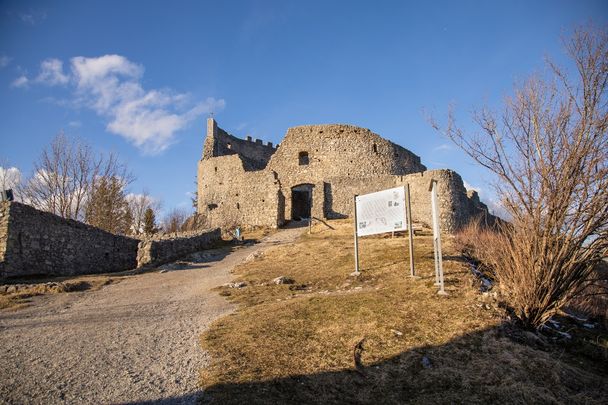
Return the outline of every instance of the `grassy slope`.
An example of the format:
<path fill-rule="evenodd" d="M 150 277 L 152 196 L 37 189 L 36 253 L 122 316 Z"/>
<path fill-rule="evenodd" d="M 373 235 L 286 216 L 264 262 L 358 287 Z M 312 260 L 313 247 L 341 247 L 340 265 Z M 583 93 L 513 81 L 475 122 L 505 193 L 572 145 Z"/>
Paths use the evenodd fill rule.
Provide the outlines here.
<path fill-rule="evenodd" d="M 448 297 L 438 297 L 434 286 L 432 245 L 429 233 L 416 238 L 416 260 L 421 280 L 407 278 L 405 238 L 364 238 L 360 245 L 363 275 L 356 279 L 349 276 L 353 269 L 352 229 L 349 221 L 331 222 L 334 231 L 320 224 L 295 244 L 271 250 L 261 257 L 236 268 L 237 279 L 249 283 L 244 289 L 223 289 L 222 294 L 242 305 L 237 312 L 217 321 L 201 340 L 216 361 L 202 373 L 202 384 L 208 394 L 205 400 L 217 403 L 395 403 L 548 402 L 599 402 L 608 395 L 606 374 L 597 363 L 530 348 L 503 336 L 498 312 L 483 305 L 466 268 L 450 250 L 449 240 L 444 253 Z M 363 339 L 362 366 L 355 368 L 353 348 Z M 270 281 L 277 276 L 289 276 L 297 282 L 293 285 L 275 285 Z"/>

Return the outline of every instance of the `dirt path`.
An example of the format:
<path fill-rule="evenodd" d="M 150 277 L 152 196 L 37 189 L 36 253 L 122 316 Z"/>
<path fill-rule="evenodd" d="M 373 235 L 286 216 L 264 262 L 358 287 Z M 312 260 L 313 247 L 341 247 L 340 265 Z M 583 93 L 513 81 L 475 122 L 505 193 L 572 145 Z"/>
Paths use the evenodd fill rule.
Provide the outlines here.
<path fill-rule="evenodd" d="M 119 403 L 142 402 L 167 403 L 194 403 L 198 396 L 198 372 L 209 361 L 206 355 L 199 347 L 199 337 L 212 321 L 234 309 L 229 303 L 210 289 L 231 280 L 230 270 L 251 254 L 274 245 L 291 242 L 300 234 L 301 229 L 287 229 L 270 236 L 257 245 L 241 247 L 233 250 L 221 249 L 205 252 L 207 258 L 191 264 L 184 269 L 147 273 L 131 277 L 93 292 L 73 293 L 42 297 L 33 306 L 14 312 L 0 312 L 0 402 L 17 403 Z"/>

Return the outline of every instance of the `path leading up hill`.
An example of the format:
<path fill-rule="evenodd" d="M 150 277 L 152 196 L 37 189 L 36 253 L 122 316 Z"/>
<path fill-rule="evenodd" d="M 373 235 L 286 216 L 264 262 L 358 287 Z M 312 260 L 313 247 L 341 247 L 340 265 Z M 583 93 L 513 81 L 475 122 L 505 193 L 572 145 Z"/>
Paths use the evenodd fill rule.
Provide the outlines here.
<path fill-rule="evenodd" d="M 207 355 L 200 349 L 199 338 L 204 329 L 215 319 L 234 309 L 227 301 L 210 290 L 214 287 L 229 282 L 231 269 L 253 253 L 275 245 L 291 242 L 302 232 L 300 228 L 284 230 L 264 239 L 259 244 L 232 249 L 225 248 L 206 252 L 205 258 L 180 269 L 140 274 L 95 291 L 44 296 L 34 302 L 33 306 L 21 310 L 0 312 L 0 402 L 17 403 L 129 403 L 133 402 L 194 403 L 198 396 L 199 371 L 208 361 Z"/>

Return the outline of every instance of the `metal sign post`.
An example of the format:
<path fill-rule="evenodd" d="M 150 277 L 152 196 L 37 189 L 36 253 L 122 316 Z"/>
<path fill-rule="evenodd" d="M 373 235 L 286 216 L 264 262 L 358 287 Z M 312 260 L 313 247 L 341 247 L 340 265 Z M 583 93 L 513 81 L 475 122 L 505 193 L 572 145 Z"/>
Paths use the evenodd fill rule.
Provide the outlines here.
<path fill-rule="evenodd" d="M 359 267 L 358 244 L 358 236 L 357 213 L 357 195 L 355 195 L 354 198 L 354 245 L 355 267 L 355 271 L 352 275 L 358 276 L 359 274 Z"/>
<path fill-rule="evenodd" d="M 405 204 L 408 232 L 409 255 L 410 269 L 410 276 L 417 278 L 415 274 L 414 259 L 413 233 L 412 217 L 411 208 L 410 188 L 408 183 L 405 187 Z"/>
<path fill-rule="evenodd" d="M 441 239 L 439 221 L 439 210 L 437 198 L 437 180 L 431 180 L 430 190 L 431 192 L 431 202 L 432 210 L 433 228 L 434 250 L 435 261 L 436 283 L 440 288 L 438 292 L 439 295 L 447 295 L 444 288 L 444 279 L 442 262 Z"/>

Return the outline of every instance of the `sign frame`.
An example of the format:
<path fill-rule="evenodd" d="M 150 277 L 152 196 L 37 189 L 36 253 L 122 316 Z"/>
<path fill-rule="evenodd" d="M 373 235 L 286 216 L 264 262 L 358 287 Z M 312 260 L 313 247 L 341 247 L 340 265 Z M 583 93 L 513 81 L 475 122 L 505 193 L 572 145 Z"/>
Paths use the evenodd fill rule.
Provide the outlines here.
<path fill-rule="evenodd" d="M 414 257 L 413 233 L 409 184 L 363 195 L 354 195 L 353 199 L 354 211 L 354 247 L 355 271 L 350 275 L 357 276 L 360 274 L 359 252 L 359 237 L 368 236 L 384 233 L 399 231 L 408 231 L 409 260 L 410 268 L 410 276 L 415 278 Z M 365 219 L 362 223 L 359 208 L 366 199 L 369 210 L 377 209 L 371 217 L 370 212 L 366 212 Z M 373 218 L 377 222 L 383 222 L 380 227 L 376 224 L 372 231 L 366 230 L 362 235 L 359 229 L 367 227 L 368 218 Z M 403 206 L 403 210 L 399 212 L 393 208 Z M 392 220 L 392 227 L 388 225 Z M 373 224 L 373 220 L 368 221 Z"/>

